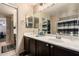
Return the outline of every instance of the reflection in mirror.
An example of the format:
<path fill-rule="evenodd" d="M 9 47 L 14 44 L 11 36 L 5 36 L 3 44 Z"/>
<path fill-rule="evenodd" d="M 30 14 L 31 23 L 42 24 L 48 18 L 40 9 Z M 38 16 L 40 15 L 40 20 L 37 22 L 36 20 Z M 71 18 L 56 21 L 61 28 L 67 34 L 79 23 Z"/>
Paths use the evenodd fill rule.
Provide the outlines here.
<path fill-rule="evenodd" d="M 11 51 L 15 50 L 14 51 L 15 53 L 16 45 L 16 18 L 17 20 L 16 15 L 16 9 L 13 8 L 9 6 L 3 5 L 5 4 L 0 4 L 0 54 L 5 53 Z"/>
<path fill-rule="evenodd" d="M 39 28 L 39 18 L 35 17 L 34 18 L 34 28 Z"/>
<path fill-rule="evenodd" d="M 5 41 L 6 35 L 6 18 L 0 18 L 0 42 L 1 42 Z"/>
<path fill-rule="evenodd" d="M 26 20 L 26 27 L 28 28 L 32 28 L 33 26 L 33 17 L 28 17 Z"/>
<path fill-rule="evenodd" d="M 25 19 L 26 23 L 24 24 L 26 24 L 26 28 L 38 28 L 39 26 L 39 18 L 31 16 L 32 17 L 29 17 Z"/>

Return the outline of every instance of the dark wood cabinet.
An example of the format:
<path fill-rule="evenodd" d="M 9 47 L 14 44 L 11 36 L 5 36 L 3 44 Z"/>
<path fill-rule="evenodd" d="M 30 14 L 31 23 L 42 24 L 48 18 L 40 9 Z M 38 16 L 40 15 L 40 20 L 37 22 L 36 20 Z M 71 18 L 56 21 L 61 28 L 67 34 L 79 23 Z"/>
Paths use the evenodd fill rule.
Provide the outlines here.
<path fill-rule="evenodd" d="M 24 50 L 26 53 L 27 55 L 30 51 L 29 49 L 30 45 L 30 39 L 29 38 L 24 36 Z"/>
<path fill-rule="evenodd" d="M 64 50 L 63 49 L 58 47 L 54 45 L 50 45 L 50 56 L 62 56 L 66 54 L 64 52 L 66 51 Z"/>
<path fill-rule="evenodd" d="M 38 40 L 32 39 L 34 38 L 24 37 L 24 49 L 26 52 L 27 53 L 31 56 L 79 56 L 79 52 L 75 51 L 62 47 L 55 45 L 44 42 Z"/>
<path fill-rule="evenodd" d="M 30 42 L 29 47 L 30 45 L 29 51 L 30 49 L 30 54 L 31 56 L 35 56 L 36 54 L 36 41 L 35 40 L 30 38 Z"/>
<path fill-rule="evenodd" d="M 72 50 L 61 47 L 54 45 L 53 48 L 50 48 L 50 55 L 53 56 L 79 56 L 79 52 L 73 51 Z"/>
<path fill-rule="evenodd" d="M 49 53 L 50 56 L 54 56 L 54 49 L 53 51 L 54 46 L 50 44 L 49 47 L 50 47 L 49 50 L 50 48 Z"/>
<path fill-rule="evenodd" d="M 66 55 L 65 52 L 66 50 L 63 49 L 56 46 L 54 46 L 53 49 L 51 49 L 53 52 L 52 51 L 53 55 L 54 56 L 65 56 Z"/>
<path fill-rule="evenodd" d="M 40 56 L 49 56 L 49 44 L 44 42 L 38 41 L 37 42 L 37 49 L 36 47 L 37 51 L 37 55 Z"/>
<path fill-rule="evenodd" d="M 29 54 L 30 53 L 29 46 L 30 48 L 29 44 L 30 46 L 29 42 L 30 44 L 29 37 L 24 36 L 23 39 L 24 37 L 24 51 L 18 54 L 21 56 L 24 56 Z"/>

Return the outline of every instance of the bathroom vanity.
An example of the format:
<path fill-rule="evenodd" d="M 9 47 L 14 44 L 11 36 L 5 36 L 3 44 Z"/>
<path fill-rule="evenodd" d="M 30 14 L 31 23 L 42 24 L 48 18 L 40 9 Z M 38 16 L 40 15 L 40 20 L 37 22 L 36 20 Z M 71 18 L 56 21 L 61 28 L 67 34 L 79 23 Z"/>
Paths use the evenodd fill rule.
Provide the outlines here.
<path fill-rule="evenodd" d="M 78 41 L 77 42 L 76 41 L 73 43 L 72 41 L 70 42 L 70 41 L 68 41 L 68 39 L 65 38 L 61 38 L 61 39 L 56 38 L 56 35 L 50 34 L 50 35 L 45 35 L 45 36 L 38 36 L 37 38 L 36 35 L 31 35 L 31 34 L 24 34 L 24 49 L 25 49 L 25 55 L 30 55 L 30 56 L 79 56 L 79 44 L 78 44 Z M 76 43 L 75 43 L 76 42 Z"/>

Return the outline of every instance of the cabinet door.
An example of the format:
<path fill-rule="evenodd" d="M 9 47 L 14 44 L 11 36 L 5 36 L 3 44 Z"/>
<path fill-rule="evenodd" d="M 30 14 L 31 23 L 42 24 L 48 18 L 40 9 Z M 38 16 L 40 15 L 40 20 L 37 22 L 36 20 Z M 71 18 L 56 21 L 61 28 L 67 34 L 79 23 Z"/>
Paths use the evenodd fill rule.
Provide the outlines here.
<path fill-rule="evenodd" d="M 28 52 L 29 54 L 29 46 L 30 42 L 29 44 L 29 38 L 28 37 L 24 37 L 24 49 L 27 55 Z"/>
<path fill-rule="evenodd" d="M 36 46 L 35 41 L 34 39 L 30 39 L 30 54 L 31 56 L 35 56 L 36 54 L 36 48 L 35 50 Z"/>
<path fill-rule="evenodd" d="M 49 49 L 50 55 L 50 56 L 54 56 L 54 49 L 53 51 L 54 46 L 52 45 L 50 45 L 50 51 Z"/>
<path fill-rule="evenodd" d="M 50 48 L 50 54 L 52 56 L 63 56 L 67 55 L 67 51 L 62 48 L 57 46 L 53 46 L 54 47 Z M 53 45 L 49 46 L 51 47 Z"/>
<path fill-rule="evenodd" d="M 55 46 L 54 45 L 53 51 L 53 55 L 56 56 L 64 56 L 65 55 L 64 51 L 65 52 L 62 48 Z"/>
<path fill-rule="evenodd" d="M 54 46 L 51 50 L 51 55 L 56 56 L 79 56 L 79 53 L 77 52 L 75 52 L 71 50 L 61 47 L 57 46 Z"/>
<path fill-rule="evenodd" d="M 37 41 L 37 55 L 40 56 L 49 56 L 49 44 L 39 41 Z"/>

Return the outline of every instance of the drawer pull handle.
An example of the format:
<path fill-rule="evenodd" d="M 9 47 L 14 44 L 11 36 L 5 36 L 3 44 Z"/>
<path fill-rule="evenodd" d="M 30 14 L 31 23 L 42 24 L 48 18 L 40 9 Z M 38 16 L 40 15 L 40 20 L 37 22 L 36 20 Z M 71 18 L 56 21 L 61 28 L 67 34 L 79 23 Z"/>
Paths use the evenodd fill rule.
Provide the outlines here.
<path fill-rule="evenodd" d="M 50 47 L 52 48 L 55 47 L 51 45 Z"/>
<path fill-rule="evenodd" d="M 47 43 L 46 46 L 49 46 Z"/>

